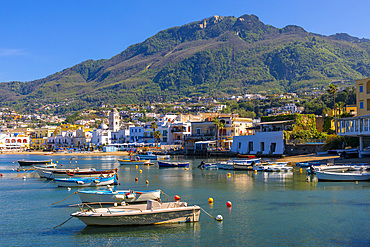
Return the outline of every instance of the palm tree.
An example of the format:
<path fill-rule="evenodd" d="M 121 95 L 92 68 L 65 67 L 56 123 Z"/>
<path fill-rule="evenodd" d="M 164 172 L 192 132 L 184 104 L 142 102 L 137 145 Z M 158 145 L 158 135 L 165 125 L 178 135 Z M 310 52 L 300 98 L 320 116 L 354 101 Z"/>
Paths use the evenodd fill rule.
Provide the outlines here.
<path fill-rule="evenodd" d="M 225 130 L 225 123 L 224 122 L 220 122 L 218 128 L 220 129 L 221 143 L 221 147 L 222 145 L 222 136 L 223 132 L 222 134 L 223 130 L 224 128 Z"/>
<path fill-rule="evenodd" d="M 153 129 L 153 138 L 154 136 L 154 132 L 155 134 L 157 127 L 158 129 L 158 126 L 155 122 L 154 120 L 151 124 L 151 128 Z"/>
<path fill-rule="evenodd" d="M 333 94 L 333 98 L 334 104 L 333 103 L 334 113 L 334 122 L 335 134 L 336 132 L 336 108 L 335 99 L 336 93 L 338 90 L 338 86 L 334 84 L 330 84 L 328 90 L 327 88 L 327 92 L 330 94 Z"/>
<path fill-rule="evenodd" d="M 218 131 L 219 127 L 218 129 L 220 123 L 218 119 L 215 117 L 213 118 L 213 122 L 216 128 L 215 135 L 216 135 L 215 140 L 216 138 L 216 146 L 219 146 L 217 145 L 218 143 Z"/>
<path fill-rule="evenodd" d="M 161 139 L 162 135 L 160 131 L 155 131 L 154 130 L 153 135 L 156 141 L 156 146 L 158 149 L 158 141 Z"/>

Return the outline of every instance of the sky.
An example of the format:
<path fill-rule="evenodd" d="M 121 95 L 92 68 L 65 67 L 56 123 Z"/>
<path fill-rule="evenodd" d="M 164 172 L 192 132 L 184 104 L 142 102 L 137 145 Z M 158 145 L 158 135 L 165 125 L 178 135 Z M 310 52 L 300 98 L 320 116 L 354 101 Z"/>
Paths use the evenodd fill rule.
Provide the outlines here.
<path fill-rule="evenodd" d="M 123 51 L 130 45 L 142 42 L 162 30 L 200 20 L 216 15 L 240 17 L 245 14 L 254 14 L 264 23 L 279 28 L 289 25 L 295 25 L 300 26 L 309 32 L 325 35 L 331 35 L 337 33 L 346 33 L 354 37 L 370 39 L 370 19 L 367 14 L 370 9 L 370 0 L 226 0 L 135 0 L 0 0 L 0 82 L 17 81 L 31 81 L 43 78 L 87 60 L 108 59 Z"/>

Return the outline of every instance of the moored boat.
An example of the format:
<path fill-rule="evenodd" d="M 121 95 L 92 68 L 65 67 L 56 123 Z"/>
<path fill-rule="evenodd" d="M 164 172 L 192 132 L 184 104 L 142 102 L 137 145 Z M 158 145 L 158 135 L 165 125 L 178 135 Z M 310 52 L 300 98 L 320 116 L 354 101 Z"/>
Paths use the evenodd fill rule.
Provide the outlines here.
<path fill-rule="evenodd" d="M 168 159 L 171 157 L 168 155 L 157 155 L 152 153 L 154 152 L 148 151 L 147 153 L 143 154 L 136 154 L 138 155 L 135 155 L 141 159 L 146 160 L 144 159 L 153 160 L 161 160 Z"/>
<path fill-rule="evenodd" d="M 70 171 L 72 170 L 61 171 L 63 170 L 53 170 L 52 172 L 54 176 L 54 178 L 60 178 L 67 177 L 65 178 L 72 177 L 95 177 L 105 175 L 113 175 L 117 173 L 117 169 L 101 170 L 97 170 L 94 168 L 89 169 L 91 170 L 81 170 L 77 169 Z"/>
<path fill-rule="evenodd" d="M 241 154 L 236 155 L 240 158 L 249 158 L 247 159 L 255 158 L 255 155 Z"/>
<path fill-rule="evenodd" d="M 182 162 L 170 161 L 166 162 L 162 161 L 158 161 L 159 168 L 160 167 L 187 167 L 189 166 L 189 162 Z"/>
<path fill-rule="evenodd" d="M 259 158 L 255 158 L 253 159 L 236 160 L 232 160 L 233 164 L 235 170 L 252 170 L 254 164 L 258 164 L 261 163 L 261 159 Z"/>
<path fill-rule="evenodd" d="M 87 225 L 115 226 L 132 225 L 138 225 L 161 224 L 170 223 L 191 222 L 195 222 L 199 221 L 200 211 L 200 207 L 195 205 L 193 206 L 188 206 L 186 202 L 171 202 L 163 203 L 149 199 L 146 204 L 129 205 L 106 208 L 100 208 L 90 209 L 73 213 L 71 216 L 76 217 Z"/>
<path fill-rule="evenodd" d="M 100 203 L 120 203 L 125 202 L 127 203 L 144 202 L 148 200 L 155 200 L 160 199 L 160 195 L 161 191 L 159 189 L 157 190 L 138 191 L 128 190 L 78 190 L 78 194 L 82 202 L 85 203 L 99 202 Z"/>
<path fill-rule="evenodd" d="M 370 173 L 354 172 L 334 172 L 320 171 L 316 171 L 316 176 L 319 182 L 320 181 L 370 181 Z"/>
<path fill-rule="evenodd" d="M 150 163 L 152 162 L 148 159 L 149 160 L 142 160 L 138 159 L 133 160 L 129 159 L 126 160 L 122 159 L 118 159 L 118 161 L 120 164 L 121 165 L 149 165 L 147 164 L 152 165 L 155 163 Z"/>
<path fill-rule="evenodd" d="M 78 178 L 55 178 L 54 180 L 56 184 L 60 187 L 80 187 L 95 186 L 99 186 L 110 185 L 118 182 L 117 181 L 116 175 L 102 175 L 98 177 Z"/>
<path fill-rule="evenodd" d="M 21 166 L 25 166 L 42 165 L 47 165 L 52 163 L 52 162 L 51 158 L 50 160 L 18 160 L 19 165 Z"/>

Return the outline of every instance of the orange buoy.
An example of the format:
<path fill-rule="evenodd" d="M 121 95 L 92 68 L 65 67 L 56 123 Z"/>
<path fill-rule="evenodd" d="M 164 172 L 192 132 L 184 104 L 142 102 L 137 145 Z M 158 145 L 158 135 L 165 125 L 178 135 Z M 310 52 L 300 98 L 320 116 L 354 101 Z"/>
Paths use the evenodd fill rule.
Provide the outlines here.
<path fill-rule="evenodd" d="M 231 173 L 227 173 L 227 176 L 230 177 L 231 177 Z"/>
<path fill-rule="evenodd" d="M 179 201 L 181 199 L 180 196 L 176 195 L 174 197 L 175 201 Z"/>
<path fill-rule="evenodd" d="M 17 169 L 17 172 L 19 172 L 19 169 Z"/>
<path fill-rule="evenodd" d="M 146 184 L 149 184 L 149 182 L 150 181 L 146 180 Z"/>
<path fill-rule="evenodd" d="M 213 202 L 213 198 L 209 198 L 208 201 L 209 204 L 212 204 Z"/>
<path fill-rule="evenodd" d="M 227 207 L 232 207 L 232 204 L 229 200 L 226 204 Z"/>
<path fill-rule="evenodd" d="M 136 169 L 138 169 L 138 165 L 136 165 Z"/>
<path fill-rule="evenodd" d="M 139 173 L 142 173 L 142 170 L 140 168 Z"/>
<path fill-rule="evenodd" d="M 254 173 L 257 174 L 257 170 L 254 170 Z"/>
<path fill-rule="evenodd" d="M 186 168 L 185 166 L 184 170 L 188 170 L 187 166 Z"/>
<path fill-rule="evenodd" d="M 303 170 L 301 169 L 303 168 L 300 168 L 300 172 L 301 174 Z"/>
<path fill-rule="evenodd" d="M 1 173 L 0 176 L 3 177 L 3 173 Z"/>
<path fill-rule="evenodd" d="M 135 179 L 136 183 L 138 180 L 137 176 Z"/>

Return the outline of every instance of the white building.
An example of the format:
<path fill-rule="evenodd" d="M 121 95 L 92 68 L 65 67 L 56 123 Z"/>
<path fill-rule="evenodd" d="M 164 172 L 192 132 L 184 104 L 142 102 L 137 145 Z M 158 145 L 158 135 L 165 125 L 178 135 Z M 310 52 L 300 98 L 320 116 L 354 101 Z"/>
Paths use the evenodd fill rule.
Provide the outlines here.
<path fill-rule="evenodd" d="M 120 129 L 120 115 L 118 111 L 114 107 L 109 113 L 109 118 L 108 116 L 109 122 L 109 130 L 113 132 L 118 132 Z"/>
<path fill-rule="evenodd" d="M 233 136 L 233 143 L 231 147 L 231 151 L 235 153 L 246 154 L 251 154 L 274 155 L 282 155 L 284 152 L 284 138 L 283 131 L 273 131 L 269 132 L 256 132 L 255 135 L 237 136 Z"/>
<path fill-rule="evenodd" d="M 97 146 L 105 145 L 109 145 L 111 142 L 111 132 L 106 124 L 101 124 L 97 130 L 96 128 L 93 132 L 92 136 L 91 143 Z"/>

